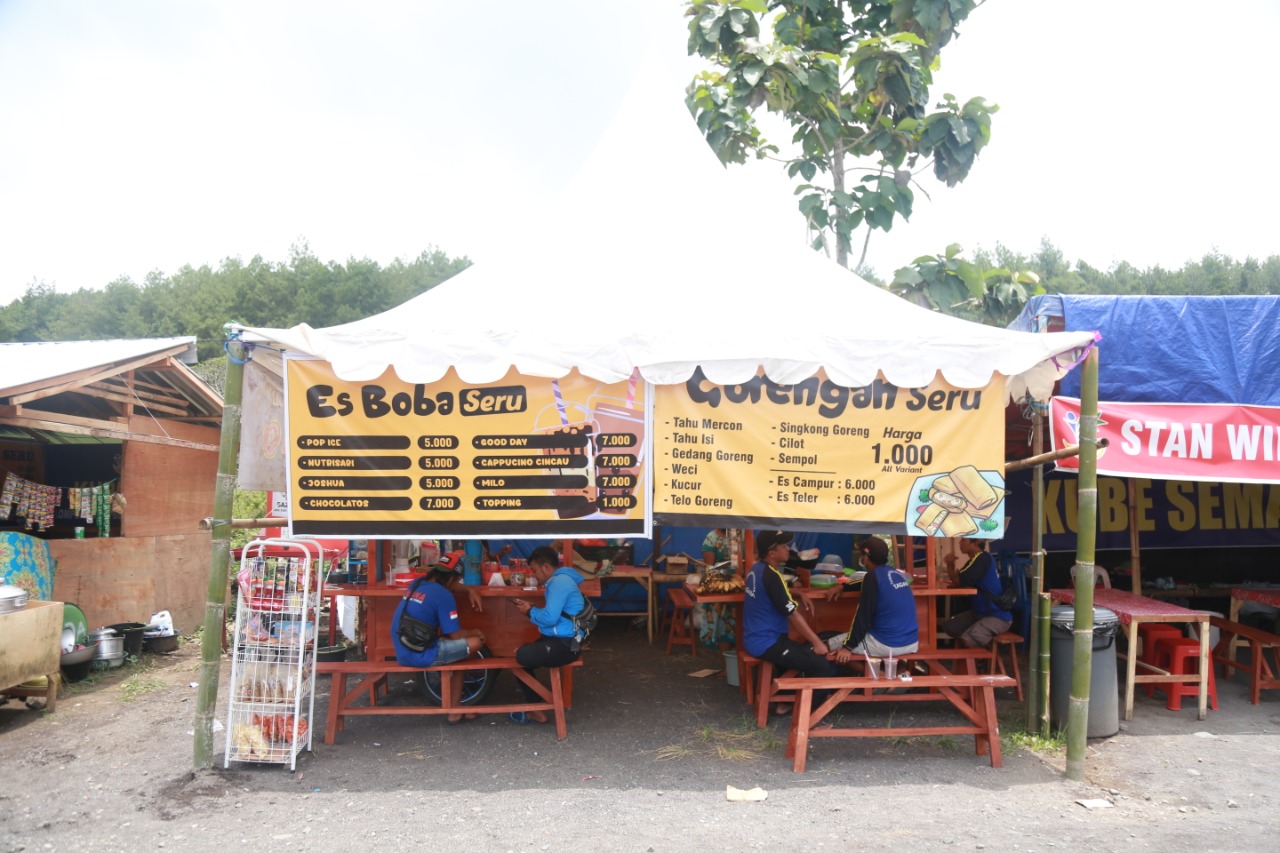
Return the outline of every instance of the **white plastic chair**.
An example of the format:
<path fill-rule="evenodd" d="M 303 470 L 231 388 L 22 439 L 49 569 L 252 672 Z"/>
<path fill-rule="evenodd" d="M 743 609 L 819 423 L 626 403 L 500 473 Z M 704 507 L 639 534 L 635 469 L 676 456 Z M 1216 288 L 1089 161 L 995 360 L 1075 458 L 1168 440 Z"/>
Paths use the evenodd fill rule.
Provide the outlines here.
<path fill-rule="evenodd" d="M 1094 582 L 1096 587 L 1100 580 L 1103 587 L 1107 589 L 1111 589 L 1111 583 L 1108 571 L 1100 566 L 1094 566 Z M 1071 579 L 1074 585 L 1076 575 L 1076 567 L 1074 564 L 1070 570 Z"/>

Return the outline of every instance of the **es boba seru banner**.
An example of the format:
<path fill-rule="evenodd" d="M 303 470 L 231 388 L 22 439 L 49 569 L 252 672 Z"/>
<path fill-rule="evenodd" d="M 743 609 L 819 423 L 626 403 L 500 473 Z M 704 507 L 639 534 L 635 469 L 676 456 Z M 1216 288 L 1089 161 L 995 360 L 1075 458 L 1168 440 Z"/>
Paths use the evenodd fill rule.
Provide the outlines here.
<path fill-rule="evenodd" d="M 761 375 L 747 383 L 730 386 L 712 385 L 699 370 L 684 385 L 656 386 L 654 416 L 654 511 L 659 523 L 677 525 L 798 526 L 808 530 L 860 530 L 921 536 L 999 538 L 1004 528 L 1004 390 L 1001 376 L 982 389 L 958 389 L 940 380 L 924 388 L 899 388 L 879 379 L 863 388 L 836 386 L 821 372 L 798 384 L 780 385 Z"/>
<path fill-rule="evenodd" d="M 425 385 L 404 383 L 390 370 L 374 382 L 347 382 L 336 377 L 327 361 L 289 360 L 286 373 L 289 450 L 291 532 L 295 535 L 404 538 L 502 536 L 638 537 L 650 535 L 646 457 L 648 438 L 646 385 L 639 379 L 607 385 L 575 374 L 556 380 L 521 376 L 513 371 L 497 383 L 463 384 L 452 370 L 441 381 Z"/>

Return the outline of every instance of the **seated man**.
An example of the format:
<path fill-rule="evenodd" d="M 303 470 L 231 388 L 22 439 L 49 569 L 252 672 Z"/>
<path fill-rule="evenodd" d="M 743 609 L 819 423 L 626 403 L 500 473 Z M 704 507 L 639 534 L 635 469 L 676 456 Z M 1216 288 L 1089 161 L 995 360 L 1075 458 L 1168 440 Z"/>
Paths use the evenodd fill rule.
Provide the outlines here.
<path fill-rule="evenodd" d="M 998 634 L 1008 631 L 1012 623 L 1012 614 L 998 606 L 997 601 L 1002 591 L 1002 585 L 994 559 L 985 549 L 983 540 L 959 539 L 959 550 L 968 561 L 960 570 L 956 568 L 956 555 L 948 554 L 944 559 L 952 585 L 977 588 L 978 593 L 970 598 L 971 609 L 947 620 L 940 627 L 943 632 L 959 640 L 964 646 L 974 648 L 987 648 Z"/>
<path fill-rule="evenodd" d="M 743 611 L 743 645 L 749 654 L 772 663 L 782 671 L 794 669 L 808 677 L 826 677 L 839 675 L 839 669 L 827 658 L 828 646 L 818 636 L 800 611 L 800 605 L 790 592 L 780 569 L 787 559 L 793 534 L 782 531 L 762 531 L 755 537 L 759 560 L 750 569 L 746 578 Z M 781 704 L 775 709 L 780 715 L 789 712 L 791 705 Z M 789 637 L 792 630 L 804 638 L 803 643 Z M 803 599 L 804 606 L 812 614 L 814 605 L 807 599 Z"/>
<path fill-rule="evenodd" d="M 462 557 L 458 552 L 441 556 L 425 577 L 415 580 L 396 609 L 392 622 L 392 641 L 396 651 L 397 662 L 404 666 L 423 667 L 451 663 L 471 657 L 485 642 L 484 633 L 478 630 L 461 628 L 457 613 L 457 605 L 452 588 L 462 576 Z M 457 698 L 461 696 L 463 673 L 459 671 L 443 674 L 451 680 L 451 695 Z M 447 718 L 450 723 L 476 718 L 476 714 L 451 713 Z M 468 591 L 473 609 L 483 610 L 479 598 L 473 589 Z"/>
<path fill-rule="evenodd" d="M 861 584 L 859 604 L 848 632 L 832 638 L 828 641 L 838 663 L 847 664 L 857 656 L 875 658 L 898 657 L 918 650 L 918 626 L 916 606 L 909 579 L 904 573 L 888 566 L 888 548 L 883 540 L 871 536 L 858 545 L 859 563 L 866 572 Z M 842 589 L 836 586 L 830 597 L 834 599 Z"/>
<path fill-rule="evenodd" d="M 559 556 L 555 550 L 545 546 L 534 549 L 529 558 L 529 566 L 546 593 L 544 607 L 534 607 L 525 599 L 511 599 L 512 604 L 538 628 L 540 638 L 517 648 L 516 660 L 531 675 L 539 667 L 560 667 L 578 660 L 581 646 L 574 642 L 583 640 L 577 634 L 572 616 L 579 614 L 586 605 L 586 600 L 579 588 L 585 579 L 575 568 L 559 566 Z M 510 712 L 511 721 L 523 724 L 528 722 L 547 723 L 547 716 L 542 710 Z M 539 698 L 531 686 L 520 680 L 519 685 L 529 703 L 536 703 Z"/>

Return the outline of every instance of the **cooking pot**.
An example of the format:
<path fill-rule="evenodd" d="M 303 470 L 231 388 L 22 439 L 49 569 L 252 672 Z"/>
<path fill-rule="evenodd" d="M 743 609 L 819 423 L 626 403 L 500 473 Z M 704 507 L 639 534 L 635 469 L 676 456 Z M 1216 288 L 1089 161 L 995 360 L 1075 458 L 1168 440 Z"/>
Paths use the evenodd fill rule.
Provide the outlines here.
<path fill-rule="evenodd" d="M 102 628 L 90 633 L 89 638 L 90 642 L 98 644 L 95 660 L 122 661 L 124 654 L 124 637 L 116 631 L 110 628 Z M 117 662 L 112 666 L 119 666 Z"/>
<path fill-rule="evenodd" d="M 29 598 L 29 594 L 25 589 L 12 585 L 0 585 L 0 613 L 6 613 L 18 610 L 24 607 Z"/>

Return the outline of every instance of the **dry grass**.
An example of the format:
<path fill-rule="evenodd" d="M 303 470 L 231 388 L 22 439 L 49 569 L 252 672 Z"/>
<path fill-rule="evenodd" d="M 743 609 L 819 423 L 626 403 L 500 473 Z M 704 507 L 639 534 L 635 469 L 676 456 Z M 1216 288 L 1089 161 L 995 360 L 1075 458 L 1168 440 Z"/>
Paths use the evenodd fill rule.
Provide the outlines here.
<path fill-rule="evenodd" d="M 701 724 L 695 727 L 683 742 L 666 745 L 654 751 L 655 760 L 662 761 L 677 760 L 692 757 L 710 757 L 725 761 L 748 762 L 757 760 L 782 747 L 782 742 L 771 729 L 757 729 L 753 720 L 744 718 L 727 727 L 714 724 Z"/>

